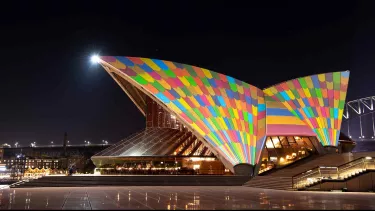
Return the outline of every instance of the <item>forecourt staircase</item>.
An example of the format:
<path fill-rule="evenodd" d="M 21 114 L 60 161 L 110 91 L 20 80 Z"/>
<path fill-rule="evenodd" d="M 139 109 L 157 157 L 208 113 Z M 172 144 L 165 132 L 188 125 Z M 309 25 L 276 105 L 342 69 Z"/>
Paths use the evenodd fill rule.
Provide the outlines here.
<path fill-rule="evenodd" d="M 253 178 L 244 184 L 244 186 L 250 187 L 270 189 L 283 190 L 295 190 L 293 187 L 292 177 L 303 172 L 313 169 L 319 166 L 334 167 L 340 166 L 353 160 L 361 157 L 370 156 L 375 156 L 375 152 L 367 153 L 348 153 L 336 154 L 314 155 L 309 159 L 298 161 L 295 163 L 275 171 L 264 176 L 260 175 Z"/>

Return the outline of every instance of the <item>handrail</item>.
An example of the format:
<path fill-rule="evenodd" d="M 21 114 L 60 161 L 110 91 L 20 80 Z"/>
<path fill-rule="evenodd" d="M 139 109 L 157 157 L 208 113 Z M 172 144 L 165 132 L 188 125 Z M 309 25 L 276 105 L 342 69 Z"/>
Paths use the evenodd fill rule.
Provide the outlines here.
<path fill-rule="evenodd" d="M 320 168 L 320 166 L 317 166 L 313 168 L 308 170 L 301 173 L 295 174 L 297 175 L 291 176 L 293 177 L 291 178 L 296 177 L 300 175 L 304 174 L 310 171 Z"/>
<path fill-rule="evenodd" d="M 307 171 L 297 174 L 292 177 L 292 188 L 299 188 L 299 186 L 305 187 L 309 185 L 313 184 L 317 182 L 321 182 L 322 180 L 327 179 L 325 177 L 328 173 L 329 177 L 327 178 L 331 179 L 330 176 L 333 175 L 337 175 L 337 178 L 333 178 L 333 180 L 341 180 L 343 175 L 345 175 L 344 178 L 350 177 L 357 174 L 367 170 L 370 166 L 370 169 L 375 168 L 375 165 L 371 167 L 371 164 L 375 163 L 374 158 L 367 159 L 369 157 L 361 157 L 336 167 L 329 167 L 336 169 L 335 173 L 329 172 L 322 172 L 322 170 L 326 170 L 326 168 L 321 166 L 315 167 Z M 312 175 L 317 174 L 317 177 Z"/>
<path fill-rule="evenodd" d="M 339 168 L 350 163 L 354 162 L 358 160 L 364 159 L 366 157 L 361 157 L 359 158 L 358 158 L 348 162 L 341 165 L 337 166 Z"/>

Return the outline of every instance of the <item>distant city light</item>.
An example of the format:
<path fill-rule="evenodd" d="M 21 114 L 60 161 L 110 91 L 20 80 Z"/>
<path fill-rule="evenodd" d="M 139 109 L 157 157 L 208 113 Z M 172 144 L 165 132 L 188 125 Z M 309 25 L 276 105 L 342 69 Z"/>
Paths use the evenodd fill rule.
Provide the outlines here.
<path fill-rule="evenodd" d="M 93 55 L 91 58 L 91 62 L 94 63 L 99 63 L 100 61 L 100 59 L 98 55 Z"/>

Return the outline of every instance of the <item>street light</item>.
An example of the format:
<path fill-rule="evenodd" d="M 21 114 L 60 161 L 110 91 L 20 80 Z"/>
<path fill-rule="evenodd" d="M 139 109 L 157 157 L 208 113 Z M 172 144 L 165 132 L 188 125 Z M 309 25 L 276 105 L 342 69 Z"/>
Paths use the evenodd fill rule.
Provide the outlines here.
<path fill-rule="evenodd" d="M 16 149 L 18 145 L 18 142 L 16 142 L 15 145 Z"/>

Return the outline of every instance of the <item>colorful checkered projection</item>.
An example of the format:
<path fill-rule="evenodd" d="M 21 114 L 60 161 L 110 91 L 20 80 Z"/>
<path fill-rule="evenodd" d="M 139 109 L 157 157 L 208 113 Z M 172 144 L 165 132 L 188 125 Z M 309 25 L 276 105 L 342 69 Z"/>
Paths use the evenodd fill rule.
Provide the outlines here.
<path fill-rule="evenodd" d="M 290 135 L 299 136 L 317 136 L 311 129 L 308 125 L 297 117 L 284 106 L 282 102 L 278 101 L 269 96 L 265 95 L 266 109 L 266 126 L 267 136 L 292 136 Z"/>
<path fill-rule="evenodd" d="M 270 96 L 283 103 L 288 110 L 300 119 L 314 131 L 323 146 L 337 146 L 341 125 L 349 77 L 349 71 L 343 72 L 336 72 L 303 77 L 285 82 L 271 87 L 264 90 L 265 96 Z"/>
<path fill-rule="evenodd" d="M 265 106 L 264 102 L 263 91 L 251 85 L 228 76 L 202 68 L 168 61 L 153 59 L 130 57 L 101 57 L 101 59 L 114 67 L 132 79 L 151 93 L 173 111 L 187 124 L 188 124 L 197 132 L 213 147 L 232 164 L 247 163 L 254 165 L 258 162 L 265 138 Z"/>

